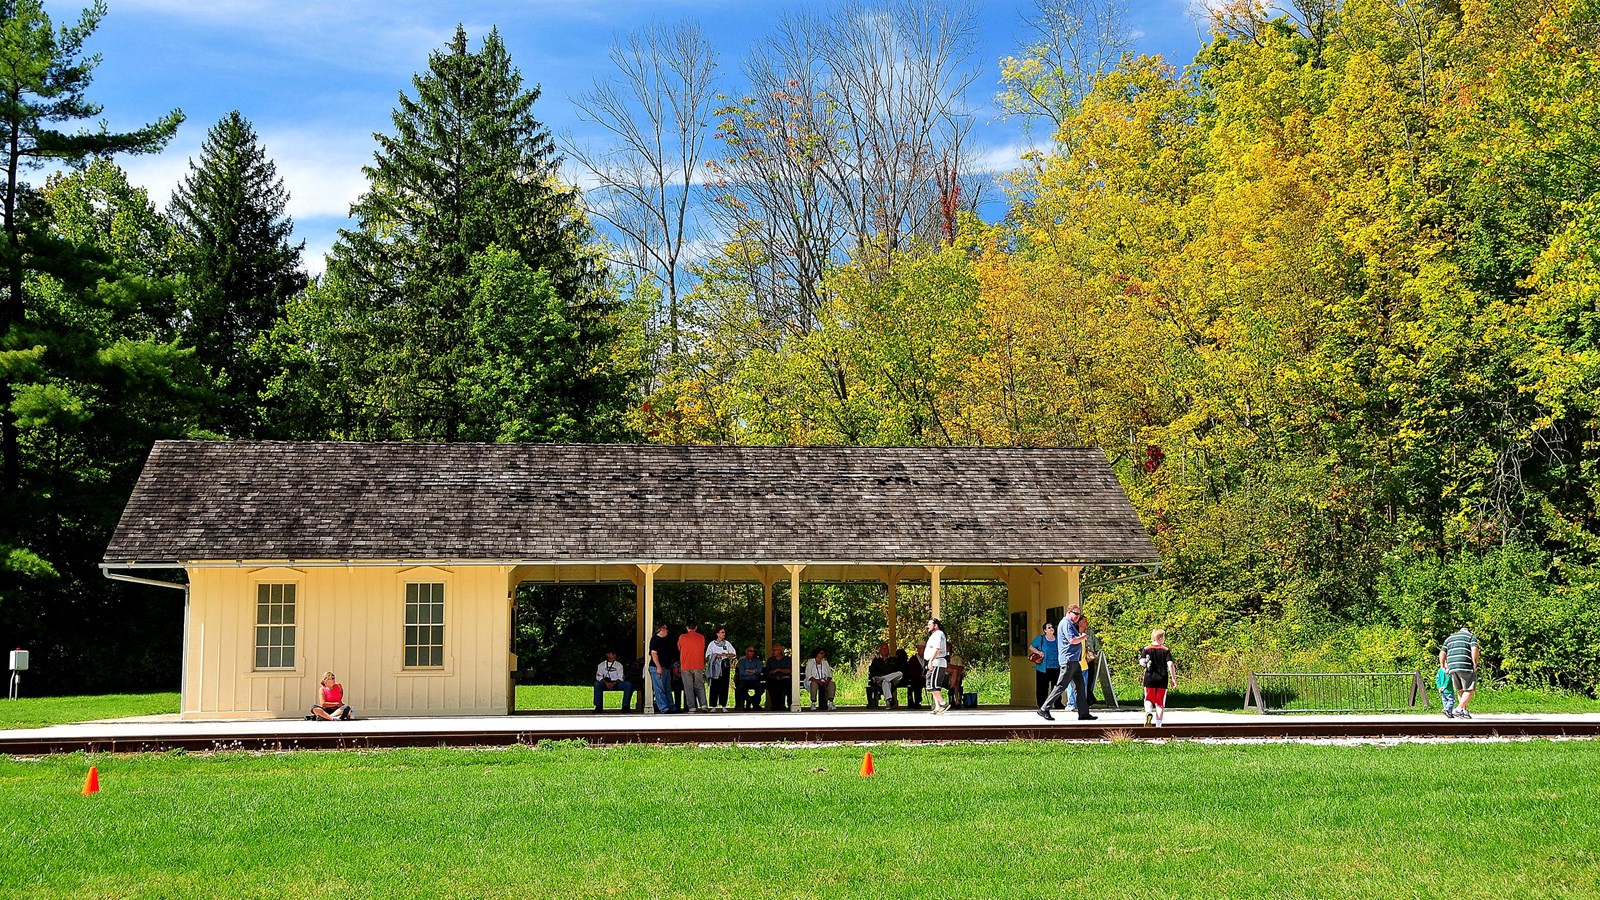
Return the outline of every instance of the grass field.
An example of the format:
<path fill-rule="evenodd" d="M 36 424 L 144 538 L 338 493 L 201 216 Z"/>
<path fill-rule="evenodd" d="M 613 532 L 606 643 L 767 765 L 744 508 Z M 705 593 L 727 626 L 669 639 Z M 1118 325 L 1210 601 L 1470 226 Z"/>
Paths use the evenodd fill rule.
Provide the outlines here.
<path fill-rule="evenodd" d="M 1290 897 L 1594 896 L 1600 888 L 1600 807 L 1592 802 L 1593 741 L 1376 745 L 1032 744 L 873 747 L 878 774 L 859 778 L 862 748 L 586 748 L 560 744 L 534 748 L 270 754 L 59 756 L 36 760 L 0 759 L 0 811 L 9 827 L 0 880 L 12 897 L 793 897 L 872 898 L 1258 896 Z M 89 764 L 98 764 L 102 794 L 85 798 L 78 793 Z"/>
<path fill-rule="evenodd" d="M 54 724 L 177 713 L 179 705 L 179 695 L 172 693 L 100 695 L 73 697 L 20 698 L 16 700 L 0 700 L 0 728 L 31 728 Z"/>

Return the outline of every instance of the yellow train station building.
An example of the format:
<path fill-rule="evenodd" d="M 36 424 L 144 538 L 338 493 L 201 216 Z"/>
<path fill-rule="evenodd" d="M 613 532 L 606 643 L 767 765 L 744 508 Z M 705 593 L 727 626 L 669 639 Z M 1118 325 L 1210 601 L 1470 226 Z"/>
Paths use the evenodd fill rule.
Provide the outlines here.
<path fill-rule="evenodd" d="M 1006 585 L 1013 632 L 1036 633 L 1049 609 L 1078 603 L 1082 573 L 1092 567 L 1156 567 L 1156 550 L 1100 450 L 1073 448 L 927 448 L 162 441 L 154 446 L 101 563 L 109 577 L 181 588 L 186 596 L 180 715 L 186 719 L 262 719 L 303 716 L 324 670 L 337 671 L 349 702 L 364 716 L 483 716 L 513 712 L 512 628 L 516 587 L 523 582 L 633 583 L 637 592 L 636 630 L 641 654 L 655 621 L 655 585 L 664 581 L 752 582 L 763 585 L 768 636 L 799 646 L 803 582 L 877 582 L 885 585 L 885 612 L 893 634 L 899 585 L 927 583 L 937 617 L 942 583 L 992 580 Z M 1013 702 L 1031 704 L 1035 676 L 1024 655 L 1011 656 Z M 789 583 L 789 610 L 773 609 L 773 586 Z M 801 695 L 796 665 L 792 697 Z"/>

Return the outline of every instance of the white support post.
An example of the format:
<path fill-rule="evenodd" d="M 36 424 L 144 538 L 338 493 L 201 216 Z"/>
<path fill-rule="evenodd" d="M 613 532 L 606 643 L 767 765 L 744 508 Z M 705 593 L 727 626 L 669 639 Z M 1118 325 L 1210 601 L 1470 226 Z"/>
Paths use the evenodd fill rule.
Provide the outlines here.
<path fill-rule="evenodd" d="M 791 637 L 791 711 L 797 712 L 803 709 L 800 690 L 802 670 L 799 656 L 800 630 L 799 604 L 800 600 L 800 574 L 805 565 L 785 565 L 790 575 Z"/>
<path fill-rule="evenodd" d="M 643 612 L 646 634 L 653 637 L 655 632 L 654 613 L 654 575 L 661 568 L 661 564 L 640 564 L 638 567 L 643 574 Z M 650 675 L 651 667 L 648 651 L 648 643 L 646 643 L 643 690 L 644 694 L 644 714 L 654 714 L 655 710 L 653 691 L 653 680 Z"/>

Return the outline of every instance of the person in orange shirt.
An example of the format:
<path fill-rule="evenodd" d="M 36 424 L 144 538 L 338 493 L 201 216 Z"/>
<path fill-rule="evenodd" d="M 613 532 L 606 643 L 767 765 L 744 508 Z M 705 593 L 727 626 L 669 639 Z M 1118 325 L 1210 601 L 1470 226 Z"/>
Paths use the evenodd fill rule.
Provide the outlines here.
<path fill-rule="evenodd" d="M 705 684 L 706 642 L 704 635 L 700 634 L 696 622 L 690 621 L 687 625 L 687 631 L 677 639 L 684 690 L 684 705 L 688 712 L 699 713 L 706 708 Z"/>

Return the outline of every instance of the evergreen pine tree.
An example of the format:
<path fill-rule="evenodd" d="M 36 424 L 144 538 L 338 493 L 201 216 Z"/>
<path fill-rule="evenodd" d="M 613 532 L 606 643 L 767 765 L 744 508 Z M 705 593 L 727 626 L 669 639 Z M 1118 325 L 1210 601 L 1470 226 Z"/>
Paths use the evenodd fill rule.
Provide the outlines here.
<path fill-rule="evenodd" d="M 157 152 L 166 144 L 183 118 L 178 111 L 134 132 L 112 132 L 101 122 L 102 107 L 86 97 L 99 59 L 84 48 L 106 11 L 98 2 L 58 29 L 37 0 L 0 0 L 0 254 L 0 644 L 33 648 L 37 689 L 60 692 L 162 684 L 176 655 L 174 608 L 104 579 L 96 566 L 152 439 L 192 434 L 196 411 L 205 405 L 186 351 L 174 341 L 174 295 L 167 224 L 108 158 L 114 154 Z M 57 170 L 42 187 L 29 177 L 45 166 Z"/>
<path fill-rule="evenodd" d="M 238 437 L 256 436 L 255 412 L 266 375 L 250 348 L 257 335 L 272 328 L 288 300 L 306 286 L 306 276 L 300 269 L 304 242 L 291 243 L 293 221 L 283 213 L 289 197 L 272 161 L 268 159 L 250 123 L 236 110 L 211 127 L 197 160 L 173 195 L 168 211 L 184 244 L 181 260 L 188 282 L 185 342 L 196 349 L 196 357 L 217 382 L 220 399 L 217 424 L 224 433 Z"/>
<path fill-rule="evenodd" d="M 526 89 L 497 32 L 491 31 L 475 53 L 459 26 L 448 47 L 431 55 L 427 71 L 413 78 L 414 95 L 400 96 L 392 135 L 379 135 L 374 163 L 364 169 L 371 186 L 351 209 L 360 227 L 344 231 L 330 254 L 324 282 L 288 314 L 275 340 L 283 368 L 272 390 L 284 422 L 279 435 L 424 440 L 594 440 L 618 433 L 627 378 L 613 364 L 615 302 L 588 243 L 590 232 L 575 190 L 558 182 L 558 157 L 549 130 L 531 114 L 539 89 Z"/>
<path fill-rule="evenodd" d="M 0 187 L 0 258 L 5 296 L 0 301 L 0 345 L 8 351 L 46 348 L 41 335 L 22 335 L 29 313 L 25 284 L 30 272 L 52 270 L 71 263 L 59 257 L 76 252 L 43 236 L 48 223 L 32 186 L 23 180 L 26 172 L 50 164 L 77 165 L 96 155 L 158 152 L 169 141 L 184 117 L 178 110 L 135 132 L 111 133 L 103 125 L 97 130 L 60 130 L 101 115 L 102 107 L 85 96 L 100 58 L 83 54 L 83 46 L 107 10 L 102 0 L 85 9 L 76 24 L 56 29 L 39 0 L 0 0 L 0 148 L 4 161 L 4 183 Z M 0 368 L 0 486 L 11 500 L 22 487 L 23 463 L 14 399 L 20 385 L 17 374 L 36 371 L 34 366 L 8 365 Z"/>

